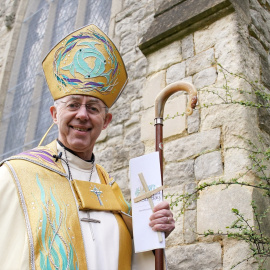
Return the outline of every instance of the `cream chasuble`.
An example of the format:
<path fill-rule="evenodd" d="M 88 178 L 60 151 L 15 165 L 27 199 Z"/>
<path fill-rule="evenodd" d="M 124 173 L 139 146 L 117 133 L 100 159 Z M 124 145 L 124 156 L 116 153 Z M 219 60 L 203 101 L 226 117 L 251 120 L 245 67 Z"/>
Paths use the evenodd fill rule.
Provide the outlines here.
<path fill-rule="evenodd" d="M 0 255 L 1 269 L 58 269 L 60 265 L 62 269 L 91 269 L 95 270 L 118 269 L 130 269 L 130 263 L 132 247 L 130 233 L 119 214 L 108 211 L 77 211 L 76 198 L 70 182 L 64 177 L 65 173 L 58 161 L 58 166 L 52 157 L 56 150 L 56 143 L 54 142 L 47 147 L 29 150 L 10 159 L 0 168 L 0 201 L 1 205 L 0 222 L 1 235 L 0 242 Z M 71 172 L 74 179 L 85 181 L 89 181 L 91 165 L 67 151 Z M 105 184 L 111 181 L 107 173 L 99 165 L 98 170 L 94 169 L 92 178 L 96 183 L 101 182 Z M 123 211 L 128 212 L 128 207 L 116 183 L 111 188 Z M 100 221 L 100 223 L 91 223 L 80 220 L 89 217 Z M 45 170 L 36 165 L 44 162 Z M 24 160 L 32 160 L 30 162 Z M 101 199 L 106 199 L 106 196 Z"/>

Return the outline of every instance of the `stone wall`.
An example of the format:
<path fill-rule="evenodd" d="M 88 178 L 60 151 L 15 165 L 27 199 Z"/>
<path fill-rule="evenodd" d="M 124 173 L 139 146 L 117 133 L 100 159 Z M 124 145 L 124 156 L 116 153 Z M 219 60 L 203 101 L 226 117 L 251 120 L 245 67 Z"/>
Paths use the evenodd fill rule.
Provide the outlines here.
<path fill-rule="evenodd" d="M 191 117 L 180 116 L 164 121 L 164 157 L 165 161 L 164 180 L 167 195 L 176 191 L 180 193 L 192 191 L 196 185 L 221 178 L 230 179 L 244 172 L 250 164 L 247 151 L 234 147 L 246 147 L 246 143 L 235 135 L 239 135 L 256 141 L 257 136 L 261 135 L 269 142 L 267 110 L 258 115 L 256 110 L 224 102 L 227 98 L 224 93 L 224 84 L 231 89 L 240 88 L 249 91 L 250 87 L 245 81 L 229 75 L 225 78 L 217 63 L 230 72 L 241 74 L 268 87 L 269 57 L 268 27 L 266 22 L 269 16 L 269 1 L 214 1 L 209 2 L 224 3 L 225 12 L 218 12 L 219 16 L 200 24 L 196 16 L 196 27 L 192 27 L 173 38 L 165 36 L 160 38 L 151 49 L 142 53 L 142 40 L 149 40 L 147 34 L 157 19 L 154 15 L 160 4 L 166 5 L 165 2 L 146 0 L 141 1 L 125 0 L 116 2 L 118 9 L 112 17 L 110 34 L 118 46 L 126 64 L 129 76 L 129 84 L 112 111 L 113 121 L 109 128 L 103 133 L 96 147 L 100 163 L 104 165 L 117 180 L 127 197 L 129 197 L 128 174 L 128 159 L 154 151 L 154 104 L 155 97 L 167 85 L 178 80 L 183 80 L 193 83 L 199 91 L 198 108 Z M 175 230 L 167 240 L 167 253 L 169 269 L 229 269 L 234 264 L 248 256 L 249 248 L 246 243 L 229 240 L 224 237 L 203 237 L 199 235 L 210 229 L 226 231 L 226 227 L 236 220 L 230 209 L 237 208 L 253 222 L 253 214 L 250 204 L 256 197 L 252 188 L 232 186 L 225 190 L 220 185 L 201 192 L 199 200 L 190 205 L 183 215 L 178 218 Z M 166 104 L 164 115 L 181 115 L 186 106 L 186 95 L 180 93 L 170 98 Z M 257 265 L 252 259 L 239 265 L 236 269 L 256 269 Z M 239 91 L 233 91 L 233 100 L 254 99 L 254 96 L 245 95 Z M 245 175 L 244 181 L 254 181 L 254 175 Z M 174 210 L 177 217 L 179 208 Z M 189 18 L 191 25 L 195 19 Z M 178 29 L 178 34 L 183 30 Z"/>
<path fill-rule="evenodd" d="M 192 192 L 196 185 L 221 178 L 230 179 L 244 172 L 250 164 L 247 151 L 239 148 L 248 146 L 236 134 L 257 142 L 258 136 L 262 136 L 266 142 L 265 147 L 269 147 L 270 139 L 269 111 L 262 109 L 258 112 L 254 109 L 229 103 L 224 91 L 224 85 L 232 89 L 240 89 L 250 90 L 250 86 L 244 81 L 228 74 L 226 78 L 217 63 L 230 72 L 242 74 L 248 77 L 250 81 L 257 81 L 269 91 L 269 68 L 270 28 L 269 24 L 270 8 L 270 0 L 206 0 L 167 1 L 157 0 L 113 0 L 109 35 L 119 48 L 127 67 L 129 82 L 124 92 L 112 109 L 113 120 L 108 129 L 103 131 L 96 144 L 95 151 L 99 163 L 103 165 L 116 180 L 122 189 L 126 197 L 130 198 L 128 178 L 129 159 L 154 151 L 154 100 L 158 93 L 167 85 L 178 80 L 183 80 L 193 83 L 199 91 L 198 105 L 192 116 L 180 116 L 164 121 L 164 183 L 166 187 L 165 194 Z M 229 240 L 225 237 L 204 237 L 200 235 L 209 229 L 216 231 L 225 229 L 235 218 L 231 212 L 231 208 L 237 208 L 254 222 L 253 214 L 250 204 L 253 199 L 260 201 L 263 208 L 267 201 L 251 188 L 232 186 L 225 190 L 220 186 L 209 188 L 201 192 L 199 200 L 191 204 L 182 216 L 178 217 L 175 230 L 167 240 L 166 252 L 170 270 L 176 269 L 203 270 L 226 270 L 249 255 L 249 248 L 246 243 Z M 9 15 L 16 13 L 16 7 L 26 1 L 7 1 L 1 0 L 1 10 L 0 73 L 1 91 L 5 82 L 4 78 L 10 71 L 18 34 L 10 24 L 5 24 Z M 179 12 L 185 11 L 185 19 L 172 26 L 175 32 L 162 32 L 165 28 L 160 27 L 158 38 L 154 39 L 151 49 L 143 49 L 145 44 L 154 36 L 147 31 L 155 25 L 158 19 L 175 6 Z M 181 93 L 173 95 L 167 102 L 164 115 L 181 115 L 186 109 L 186 95 Z M 250 99 L 255 100 L 254 96 L 238 91 L 232 91 L 234 100 Z M 257 269 L 257 264 L 253 260 L 238 265 L 235 269 Z M 251 173 L 245 176 L 244 180 L 252 183 L 256 177 Z M 19 14 L 15 23 L 19 29 L 21 15 Z M 187 8 L 189 3 L 192 10 L 181 9 L 182 3 Z M 0 105 L 2 106 L 5 94 L 1 92 Z M 179 205 L 174 211 L 176 217 L 179 213 Z M 178 20 L 169 16 L 171 23 Z M 201 4 L 203 16 L 199 13 Z"/>

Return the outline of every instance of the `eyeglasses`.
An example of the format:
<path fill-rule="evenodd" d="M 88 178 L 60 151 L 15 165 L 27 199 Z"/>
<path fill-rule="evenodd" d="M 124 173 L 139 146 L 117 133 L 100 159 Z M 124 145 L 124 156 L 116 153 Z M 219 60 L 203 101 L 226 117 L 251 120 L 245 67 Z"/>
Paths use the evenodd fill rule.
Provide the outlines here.
<path fill-rule="evenodd" d="M 86 109 L 89 114 L 98 115 L 102 112 L 102 108 L 107 108 L 104 106 L 102 106 L 98 103 L 93 103 L 81 104 L 77 102 L 73 101 L 69 101 L 65 102 L 61 101 L 63 103 L 65 103 L 65 105 L 68 111 L 77 111 L 79 110 L 81 106 L 85 106 Z"/>

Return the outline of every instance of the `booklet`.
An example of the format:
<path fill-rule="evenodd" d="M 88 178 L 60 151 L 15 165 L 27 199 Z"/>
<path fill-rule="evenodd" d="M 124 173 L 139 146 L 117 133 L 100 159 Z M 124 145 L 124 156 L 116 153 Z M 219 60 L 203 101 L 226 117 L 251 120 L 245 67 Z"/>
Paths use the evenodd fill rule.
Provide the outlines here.
<path fill-rule="evenodd" d="M 161 178 L 159 156 L 159 152 L 155 152 L 146 155 L 131 159 L 130 162 L 130 174 L 131 192 L 132 212 L 133 234 L 134 243 L 135 249 L 135 253 L 142 252 L 155 249 L 165 248 L 165 233 L 160 233 L 160 237 L 157 232 L 153 231 L 149 225 L 150 219 L 149 219 L 152 213 L 152 209 L 149 202 L 147 198 L 135 203 L 134 199 L 144 194 L 145 192 L 143 185 L 141 182 L 139 175 L 143 175 L 143 177 L 148 187 L 149 191 L 152 191 L 160 187 L 161 187 Z M 162 191 L 157 192 L 150 197 L 152 200 L 154 205 L 156 205 L 162 201 L 163 199 Z"/>

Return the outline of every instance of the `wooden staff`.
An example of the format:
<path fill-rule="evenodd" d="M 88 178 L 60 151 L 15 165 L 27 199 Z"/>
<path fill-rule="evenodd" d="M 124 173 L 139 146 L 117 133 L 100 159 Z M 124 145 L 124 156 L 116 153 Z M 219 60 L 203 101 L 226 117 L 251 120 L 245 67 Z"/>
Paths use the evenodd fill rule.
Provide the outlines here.
<path fill-rule="evenodd" d="M 163 186 L 163 121 L 164 107 L 167 100 L 171 95 L 179 91 L 184 91 L 188 92 L 189 96 L 189 100 L 187 105 L 186 112 L 187 115 L 191 115 L 196 105 L 197 101 L 197 92 L 195 88 L 192 84 L 185 82 L 178 81 L 171 84 L 164 88 L 156 98 L 155 103 L 155 132 L 156 136 L 155 141 L 156 141 L 155 145 L 155 149 L 159 152 L 160 162 L 161 176 L 162 184 Z M 164 270 L 164 249 L 155 249 L 155 270 Z"/>

